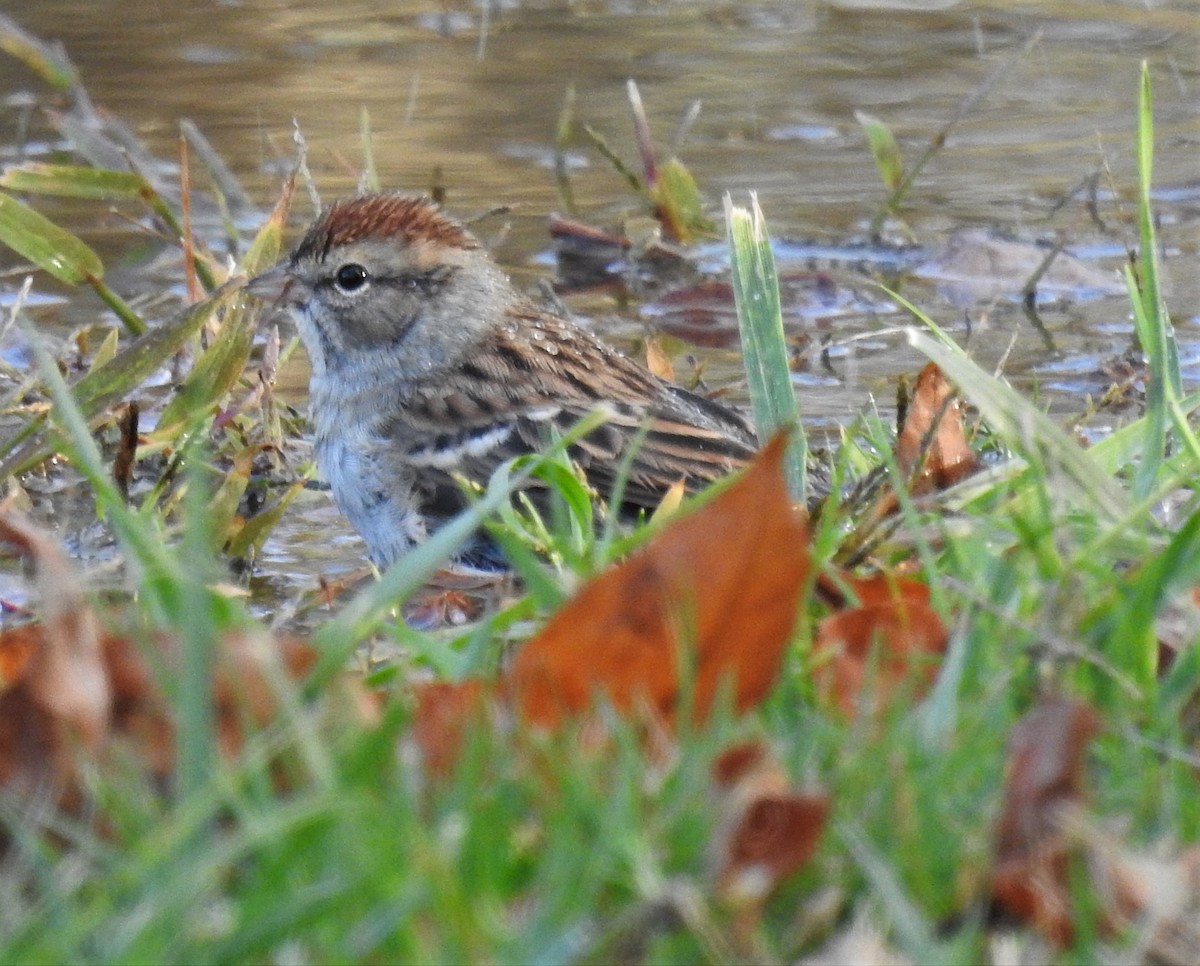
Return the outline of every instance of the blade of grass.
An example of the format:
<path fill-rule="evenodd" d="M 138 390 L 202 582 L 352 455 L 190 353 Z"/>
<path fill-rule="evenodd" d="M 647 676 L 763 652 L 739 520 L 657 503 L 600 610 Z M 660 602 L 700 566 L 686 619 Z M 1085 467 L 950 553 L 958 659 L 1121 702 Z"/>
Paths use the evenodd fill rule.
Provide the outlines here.
<path fill-rule="evenodd" d="M 1105 653 L 1116 666 L 1130 675 L 1145 694 L 1153 694 L 1158 668 L 1158 642 L 1155 623 L 1163 605 L 1177 592 L 1195 586 L 1200 577 L 1200 513 L 1196 513 L 1183 525 L 1163 551 L 1152 558 L 1132 577 L 1129 592 L 1117 610 Z"/>
<path fill-rule="evenodd" d="M 560 202 L 568 216 L 576 216 L 577 212 L 570 180 L 568 150 L 573 134 L 575 122 L 575 89 L 573 84 L 569 84 L 566 90 L 556 127 L 554 165 L 555 177 Z"/>
<path fill-rule="evenodd" d="M 374 140 L 370 113 L 368 108 L 365 104 L 360 107 L 360 139 L 362 143 L 363 155 L 363 170 L 360 182 L 360 189 L 376 192 L 381 191 L 374 146 Z"/>
<path fill-rule="evenodd" d="M 6 169 L 0 176 L 0 186 L 15 192 L 106 201 L 141 201 L 154 190 L 141 175 L 134 172 L 75 165 L 28 162 Z"/>
<path fill-rule="evenodd" d="M 91 276 L 100 277 L 103 273 L 103 265 L 98 255 L 88 246 L 75 236 L 8 194 L 0 194 L 0 241 L 28 260 L 61 281 L 71 284 L 81 284 Z"/>
<path fill-rule="evenodd" d="M 219 630 L 213 592 L 196 576 L 205 572 L 204 564 L 216 560 L 212 529 L 207 524 L 205 512 L 209 495 L 197 461 L 190 461 L 183 511 L 185 523 L 181 554 L 194 568 L 190 579 L 164 586 L 164 595 L 176 597 L 178 606 L 172 626 L 178 628 L 182 641 L 182 662 L 180 686 L 175 703 L 178 713 L 175 738 L 177 791 L 180 797 L 186 799 L 201 791 L 208 780 L 216 761 L 215 720 L 212 697 L 216 657 L 216 643 Z"/>
<path fill-rule="evenodd" d="M 95 493 L 98 508 L 106 517 L 121 540 L 146 569 L 182 579 L 182 572 L 176 568 L 161 543 L 156 540 L 142 521 L 126 506 L 106 466 L 99 449 L 89 430 L 84 413 L 36 333 L 30 332 L 30 340 L 47 388 L 53 401 L 53 416 L 66 432 L 68 453 L 76 468 L 87 478 Z"/>
<path fill-rule="evenodd" d="M 780 428 L 794 429 L 786 465 L 789 487 L 794 497 L 802 503 L 807 499 L 806 461 L 807 447 L 805 436 L 799 425 L 799 411 L 791 379 L 787 347 L 783 329 L 777 276 L 771 244 L 756 194 L 751 192 L 751 210 L 735 206 L 729 193 L 725 197 L 725 210 L 731 254 L 731 273 L 752 407 L 760 445 L 764 444 Z"/>
<path fill-rule="evenodd" d="M 60 91 L 68 91 L 78 84 L 78 75 L 73 65 L 67 58 L 60 45 L 46 42 L 27 32 L 8 16 L 0 13 L 0 49 L 24 63 L 45 81 Z"/>
<path fill-rule="evenodd" d="M 71 392 L 85 419 L 92 419 L 150 376 L 192 336 L 197 332 L 217 306 L 246 283 L 243 278 L 236 278 L 217 289 L 211 296 L 182 311 L 169 323 L 153 329 L 136 339 L 107 364 L 86 374 L 72 386 Z M 53 453 L 53 447 L 40 435 L 46 427 L 46 417 L 42 415 L 32 419 L 19 431 L 0 445 L 0 479 L 35 466 Z"/>
<path fill-rule="evenodd" d="M 94 251 L 82 241 L 10 195 L 0 193 L 0 241 L 56 278 L 70 284 L 88 283 L 117 315 L 132 334 L 139 335 L 145 332 L 145 324 L 102 280 L 103 264 Z"/>
<path fill-rule="evenodd" d="M 1136 276 L 1129 266 L 1126 271 L 1138 340 L 1149 362 L 1150 376 L 1147 387 L 1146 440 L 1134 484 L 1135 495 L 1142 496 L 1150 489 L 1162 463 L 1172 408 L 1177 406 L 1183 393 L 1178 354 L 1173 328 L 1161 296 L 1159 281 L 1157 241 L 1150 198 L 1154 150 L 1152 93 L 1148 65 L 1144 61 L 1141 67 L 1138 108 L 1137 156 L 1139 185 L 1138 208 L 1140 251 Z"/>
<path fill-rule="evenodd" d="M 627 79 L 627 95 L 630 103 L 635 132 L 635 139 L 642 165 L 644 183 L 651 192 L 658 182 L 657 164 L 647 116 L 638 86 L 633 79 Z"/>
<path fill-rule="evenodd" d="M 602 134 L 586 123 L 582 128 L 583 132 L 596 150 L 611 164 L 614 169 L 632 188 L 636 192 L 649 200 L 649 191 L 637 174 L 616 154 Z"/>
<path fill-rule="evenodd" d="M 871 152 L 875 160 L 885 187 L 891 192 L 895 192 L 903 181 L 904 175 L 902 153 L 890 129 L 878 118 L 866 112 L 855 110 L 855 118 L 866 134 Z"/>
<path fill-rule="evenodd" d="M 212 408 L 234 385 L 246 369 L 259 314 L 239 304 L 228 308 L 217 337 L 195 364 L 179 391 L 167 405 L 159 419 L 159 427 L 166 428 L 186 422 L 194 412 Z M 275 263 L 282 246 L 282 234 L 294 193 L 294 178 L 289 178 L 271 215 L 259 231 L 242 261 L 242 268 L 251 276 Z"/>
<path fill-rule="evenodd" d="M 138 172 L 73 165 L 30 162 L 7 169 L 0 177 L 0 186 L 16 192 L 114 202 L 123 201 L 141 201 L 165 224 L 177 242 L 183 238 L 182 226 L 168 204 L 146 178 Z M 209 265 L 201 259 L 195 259 L 195 269 L 209 291 L 216 286 Z"/>
<path fill-rule="evenodd" d="M 230 206 L 239 213 L 257 213 L 258 208 L 245 191 L 238 179 L 215 148 L 195 123 L 189 119 L 185 118 L 180 120 L 180 130 L 207 170 L 218 190 Z"/>

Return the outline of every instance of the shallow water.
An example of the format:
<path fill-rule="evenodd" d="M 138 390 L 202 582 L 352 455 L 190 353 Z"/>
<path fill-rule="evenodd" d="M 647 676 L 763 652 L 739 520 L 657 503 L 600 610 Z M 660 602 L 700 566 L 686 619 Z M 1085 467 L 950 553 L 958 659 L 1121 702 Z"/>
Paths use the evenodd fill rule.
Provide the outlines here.
<path fill-rule="evenodd" d="M 917 180 L 887 237 L 941 251 L 957 230 L 980 227 L 1024 243 L 1062 239 L 1087 265 L 1112 273 L 1134 245 L 1134 134 L 1138 64 L 1147 58 L 1154 72 L 1157 145 L 1155 183 L 1168 286 L 1189 380 L 1200 384 L 1200 7 L 1191 0 L 961 3 L 938 0 L 842 0 L 838 2 L 515 2 L 476 4 L 393 2 L 219 2 L 176 4 L 138 0 L 27 0 L 8 12 L 30 31 L 63 41 L 95 102 L 131 124 L 159 157 L 174 158 L 180 117 L 196 121 L 264 211 L 293 160 L 292 118 L 302 131 L 316 184 L 326 198 L 354 190 L 362 164 L 361 113 L 368 111 L 380 181 L 390 189 L 425 190 L 437 179 L 452 210 L 469 216 L 503 204 L 510 212 L 481 223 L 480 232 L 524 285 L 554 272 L 545 216 L 563 207 L 552 170 L 556 124 L 568 86 L 575 90 L 577 119 L 596 128 L 631 165 L 637 165 L 624 82 L 636 79 L 664 154 L 679 120 L 698 99 L 702 109 L 679 149 L 719 221 L 722 193 L 756 190 L 775 236 L 842 247 L 862 240 L 884 192 L 854 112 L 867 111 L 890 125 L 910 163 L 983 83 L 1036 33 L 1041 39 L 950 132 L 944 147 Z M 1112 382 L 1106 363 L 1129 345 L 1128 301 L 1072 289 L 1041 305 L 1039 333 L 1010 293 L 949 291 L 944 280 L 908 279 L 903 293 L 968 341 L 981 362 L 996 364 L 1066 417 Z M 887 410 L 896 375 L 921 365 L 893 330 L 905 321 L 862 276 L 837 270 L 834 285 L 850 297 L 826 311 L 797 312 L 790 331 L 812 337 L 797 376 L 805 411 L 817 430 L 848 422 L 874 398 Z M 268 580 L 280 594 L 354 555 L 353 543 L 323 541 L 316 560 L 308 537 L 332 523 L 319 495 L 298 508 L 268 550 Z M 581 137 L 568 155 L 578 216 L 614 228 L 638 210 L 625 184 Z M 137 246 L 128 225 L 97 207 L 44 206 L 119 263 Z M 637 337 L 661 318 L 657 308 L 592 292 L 569 301 L 616 338 Z M 53 100 L 24 68 L 0 55 L 0 140 L 9 159 L 28 92 Z M 39 280 L 38 295 L 65 294 L 67 300 L 32 309 L 45 325 L 68 327 L 94 318 L 95 301 Z M 128 294 L 180 286 L 177 269 L 127 260 L 114 272 L 114 285 Z M 706 379 L 734 378 L 734 353 L 682 347 L 677 364 L 686 374 L 691 355 L 707 360 Z M 805 271 L 811 251 L 780 245 L 781 271 Z M 42 158 L 55 146 L 34 117 L 27 153 Z M 1096 220 L 1080 184 L 1096 174 Z M 704 262 L 719 270 L 724 249 L 713 244 Z"/>

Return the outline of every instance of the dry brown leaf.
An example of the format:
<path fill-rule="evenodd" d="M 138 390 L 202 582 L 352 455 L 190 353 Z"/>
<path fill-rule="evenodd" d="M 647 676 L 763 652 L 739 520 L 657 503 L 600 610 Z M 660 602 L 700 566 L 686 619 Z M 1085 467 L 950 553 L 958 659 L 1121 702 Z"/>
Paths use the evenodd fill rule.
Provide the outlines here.
<path fill-rule="evenodd" d="M 1100 717 L 1088 704 L 1061 697 L 1044 698 L 1017 723 L 1012 732 L 1002 811 L 997 828 L 997 859 L 992 875 L 992 896 L 1001 908 L 1038 929 L 1049 941 L 1063 947 L 1070 942 L 1074 932 L 1068 877 L 1072 845 L 1063 830 L 1063 817 L 1082 806 L 1085 794 L 1083 784 L 1085 752 L 1090 741 L 1101 729 Z"/>
<path fill-rule="evenodd" d="M 929 604 L 929 587 L 914 579 L 885 573 L 863 578 L 844 575 L 841 580 L 850 586 L 860 603 L 849 607 L 839 587 L 823 576 L 820 583 L 825 597 L 840 602 L 843 608 L 819 621 L 814 636 L 815 677 L 819 690 L 849 718 L 863 711 L 875 715 L 903 686 L 914 686 L 918 694 L 933 681 L 949 636 L 938 614 Z"/>
<path fill-rule="evenodd" d="M 101 631 L 98 616 L 84 598 L 70 564 L 50 539 L 31 524 L 11 512 L 0 512 L 0 536 L 15 544 L 34 560 L 44 620 L 0 634 L 0 787 L 21 794 L 38 794 L 68 810 L 82 802 L 76 762 L 79 754 L 100 765 L 114 739 L 133 750 L 157 779 L 168 779 L 174 764 L 173 717 L 150 669 L 145 650 L 152 649 L 167 670 L 180 664 L 180 643 L 169 636 L 139 628 L 132 631 Z M 229 757 L 241 751 L 248 728 L 266 726 L 279 712 L 279 684 L 304 679 L 317 661 L 318 653 L 303 640 L 245 632 L 228 634 L 219 641 L 213 693 L 219 750 Z M 371 698 L 356 684 L 347 683 L 349 707 L 360 721 L 372 721 L 376 710 Z"/>
<path fill-rule="evenodd" d="M 1064 793 L 1049 792 L 1049 813 L 1040 824 L 1045 826 L 1036 855 L 1015 856 L 1008 864 L 998 863 L 993 879 L 993 897 L 1000 907 L 1038 929 L 1046 940 L 1060 947 L 1071 944 L 1075 931 L 1068 876 L 1070 864 L 1077 863 L 1087 876 L 1088 904 L 1098 912 L 1097 924 L 1104 938 L 1119 938 L 1127 944 L 1123 954 L 1129 961 L 1168 964 L 1195 964 L 1200 943 L 1200 847 L 1195 846 L 1175 854 L 1160 849 L 1153 853 L 1131 848 L 1090 815 L 1081 804 L 1080 780 L 1063 774 L 1053 783 Z M 1070 733 L 1090 728 L 1086 719 L 1067 725 L 1068 733 L 1052 743 L 1060 746 L 1052 756 L 1078 743 L 1083 735 Z M 1071 772 L 1078 766 L 1074 763 L 1063 770 Z"/>
<path fill-rule="evenodd" d="M 428 769 L 444 774 L 453 764 L 469 719 L 479 713 L 481 702 L 493 701 L 519 711 L 526 720 L 551 728 L 589 709 L 596 697 L 605 695 L 621 712 L 648 712 L 665 722 L 673 721 L 683 699 L 678 671 L 679 656 L 687 655 L 693 717 L 703 720 L 726 679 L 737 710 L 744 710 L 763 698 L 773 684 L 796 618 L 809 565 L 806 524 L 792 509 L 782 470 L 784 438 L 774 439 L 741 478 L 701 510 L 669 521 L 641 551 L 591 581 L 523 646 L 494 689 L 484 681 L 426 685 L 418 690 L 414 732 Z"/>
<path fill-rule="evenodd" d="M 425 769 L 432 775 L 445 776 L 450 772 L 462 747 L 466 727 L 483 716 L 486 703 L 490 697 L 488 689 L 481 680 L 469 680 L 461 683 L 439 682 L 427 682 L 416 688 L 416 705 L 413 724 L 413 736 L 420 751 Z"/>
<path fill-rule="evenodd" d="M 41 642 L 41 631 L 33 626 L 21 626 L 0 632 L 0 695 L 24 676 L 27 665 Z"/>
<path fill-rule="evenodd" d="M 712 839 L 717 894 L 728 904 L 757 917 L 757 911 L 770 893 L 810 859 L 820 839 L 830 809 L 827 795 L 816 793 L 802 793 L 792 789 L 784 773 L 761 742 L 748 742 L 728 748 L 713 764 L 713 778 L 718 793 L 721 819 Z"/>
<path fill-rule="evenodd" d="M 980 463 L 966 441 L 961 405 L 956 399 L 953 387 L 935 364 L 929 362 L 919 375 L 898 435 L 895 454 L 898 466 L 913 496 L 948 488 L 975 472 Z M 897 512 L 899 504 L 895 494 L 888 486 L 883 491 L 872 511 L 871 517 L 881 519 Z"/>
<path fill-rule="evenodd" d="M 436 572 L 425 585 L 404 602 L 403 613 L 405 623 L 423 630 L 435 630 L 448 627 L 456 627 L 480 619 L 487 609 L 496 609 L 507 593 L 511 593 L 513 578 L 508 574 L 483 574 L 444 568 Z"/>
<path fill-rule="evenodd" d="M 1092 845 L 1093 863 L 1100 855 L 1106 860 L 1112 885 L 1107 907 L 1114 910 L 1118 929 L 1137 929 L 1143 933 L 1151 961 L 1167 964 L 1195 964 L 1200 956 L 1200 847 L 1195 846 L 1170 859 L 1138 854 L 1122 848 L 1102 851 Z"/>
<path fill-rule="evenodd" d="M 806 524 L 792 509 L 782 469 L 786 438 L 774 439 L 741 478 L 699 511 L 672 520 L 640 551 L 590 582 L 520 649 L 503 683 L 525 718 L 548 727 L 585 710 L 602 694 L 623 712 L 642 706 L 670 721 L 679 710 L 688 678 L 693 716 L 704 720 L 724 682 L 730 686 L 735 708 L 741 712 L 761 699 L 771 687 L 794 626 L 809 565 Z"/>
<path fill-rule="evenodd" d="M 632 247 L 632 241 L 624 235 L 612 232 L 572 219 L 553 213 L 547 218 L 547 228 L 559 251 L 570 255 L 583 256 L 607 260 L 612 260 L 621 256 Z"/>
<path fill-rule="evenodd" d="M 17 546 L 33 561 L 42 613 L 44 645 L 33 652 L 24 680 L 36 701 L 73 729 L 85 743 L 95 746 L 105 737 L 111 697 L 100 657 L 100 630 L 96 615 L 83 597 L 79 581 L 64 555 L 54 542 L 21 515 L 13 511 L 0 512 L 0 538 Z"/>
<path fill-rule="evenodd" d="M 896 455 L 900 468 L 911 481 L 910 487 L 913 494 L 949 487 L 976 470 L 979 462 L 966 441 L 960 403 L 956 401 L 953 387 L 934 363 L 928 363 L 919 375 L 903 428 L 898 439 Z"/>
<path fill-rule="evenodd" d="M 112 695 L 102 664 L 101 637 L 95 613 L 84 600 L 75 575 L 58 546 L 30 522 L 10 508 L 0 509 L 0 537 L 16 546 L 33 561 L 44 616 L 42 624 L 10 631 L 0 638 L 0 661 L 7 686 L 0 693 L 0 784 L 21 794 L 45 794 L 51 798 L 74 798 L 76 789 L 75 747 L 95 754 L 107 737 Z"/>

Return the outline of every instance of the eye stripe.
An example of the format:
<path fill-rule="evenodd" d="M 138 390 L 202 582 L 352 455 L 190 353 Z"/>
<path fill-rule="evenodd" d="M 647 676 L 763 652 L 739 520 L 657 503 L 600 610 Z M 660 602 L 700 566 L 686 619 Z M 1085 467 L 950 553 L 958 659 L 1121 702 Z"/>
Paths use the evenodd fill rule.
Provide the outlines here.
<path fill-rule="evenodd" d="M 431 296 L 437 293 L 454 274 L 455 269 L 450 266 L 440 266 L 421 272 L 402 273 L 376 279 L 377 283 L 386 285 L 390 287 L 419 292 L 427 296 Z"/>

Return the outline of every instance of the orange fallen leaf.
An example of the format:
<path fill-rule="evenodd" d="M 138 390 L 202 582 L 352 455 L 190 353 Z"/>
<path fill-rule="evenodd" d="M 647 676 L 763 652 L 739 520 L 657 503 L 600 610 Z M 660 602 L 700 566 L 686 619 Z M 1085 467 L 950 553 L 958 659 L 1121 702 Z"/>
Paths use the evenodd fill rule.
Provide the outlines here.
<path fill-rule="evenodd" d="M 897 442 L 896 455 L 900 469 L 910 481 L 910 491 L 915 494 L 948 487 L 975 471 L 979 461 L 966 442 L 961 407 L 955 398 L 954 389 L 938 367 L 929 362 L 919 374 L 904 423 Z"/>
<path fill-rule="evenodd" d="M 693 717 L 703 720 L 724 682 L 728 680 L 736 710 L 744 710 L 763 698 L 773 684 L 796 618 L 809 565 L 806 525 L 792 507 L 782 469 L 785 438 L 775 438 L 741 478 L 699 511 L 671 519 L 643 549 L 590 582 L 523 646 L 494 689 L 482 681 L 425 685 L 417 690 L 414 733 L 428 769 L 442 774 L 453 764 L 469 717 L 477 714 L 483 698 L 511 707 L 530 721 L 550 728 L 587 710 L 598 696 L 605 696 L 622 712 L 649 710 L 666 722 L 672 721 L 683 699 L 678 663 L 682 654 L 693 689 L 690 695 Z"/>
<path fill-rule="evenodd" d="M 935 364 L 929 362 L 919 375 L 898 433 L 895 453 L 897 464 L 911 494 L 920 495 L 949 487 L 978 470 L 979 462 L 966 440 L 961 407 L 949 382 Z M 870 522 L 877 522 L 898 512 L 899 501 L 891 487 L 885 484 L 865 519 Z"/>
<path fill-rule="evenodd" d="M 993 901 L 1011 914 L 1034 926 L 1050 941 L 1061 947 L 1067 945 L 1074 934 L 1072 909 L 1068 879 L 1071 845 L 1063 829 L 1064 816 L 1084 803 L 1084 756 L 1091 739 L 1102 729 L 1098 714 L 1087 704 L 1061 697 L 1045 698 L 1020 720 L 1012 732 L 1002 812 L 997 827 L 997 859 L 992 875 Z"/>
<path fill-rule="evenodd" d="M 0 512 L 0 538 L 15 545 L 34 561 L 38 590 L 43 603 L 44 619 L 35 631 L 24 627 L 0 637 L 0 661 L 7 685 L 0 696 L 0 784 L 23 793 L 52 789 L 56 795 L 70 795 L 76 781 L 72 753 L 75 745 L 96 752 L 107 737 L 112 695 L 102 664 L 101 635 L 95 614 L 84 600 L 73 571 L 54 542 L 20 514 L 5 507 Z"/>
<path fill-rule="evenodd" d="M 28 626 L 20 626 L 0 633 L 0 694 L 23 677 L 27 666 L 41 640 L 41 633 Z"/>
<path fill-rule="evenodd" d="M 735 708 L 741 712 L 761 699 L 772 686 L 797 617 L 801 593 L 809 567 L 806 525 L 792 508 L 782 469 L 786 437 L 775 437 L 742 477 L 700 510 L 672 520 L 643 549 L 588 583 L 519 651 L 503 683 L 518 709 L 530 720 L 549 727 L 586 709 L 602 694 L 622 711 L 642 706 L 670 721 L 679 710 L 690 678 L 692 714 L 698 721 L 705 718 L 724 682 L 730 686 Z"/>
<path fill-rule="evenodd" d="M 717 894 L 728 904 L 748 913 L 751 920 L 757 920 L 757 911 L 770 893 L 810 859 L 822 835 L 829 810 L 828 796 L 818 793 L 801 793 L 792 789 L 784 773 L 761 742 L 747 742 L 725 750 L 712 765 L 722 818 L 714 834 L 711 848 L 715 861 Z"/>
<path fill-rule="evenodd" d="M 920 691 L 933 681 L 949 636 L 938 614 L 929 604 L 929 587 L 914 579 L 885 573 L 862 578 L 845 575 L 841 578 L 859 600 L 858 606 L 849 605 L 841 587 L 823 574 L 820 583 L 821 595 L 842 607 L 819 622 L 814 635 L 815 678 L 819 689 L 849 718 L 864 710 L 876 714 L 897 690 L 907 684 L 915 684 Z"/>
<path fill-rule="evenodd" d="M 512 578 L 506 574 L 485 574 L 461 572 L 445 568 L 436 572 L 425 585 L 404 602 L 403 613 L 406 624 L 425 630 L 434 630 L 462 625 L 479 619 L 490 606 L 494 607 L 512 585 Z"/>
<path fill-rule="evenodd" d="M 465 727 L 482 715 L 489 696 L 484 682 L 474 679 L 459 683 L 441 682 L 427 682 L 416 688 L 416 703 L 413 722 L 413 736 L 420 751 L 425 769 L 432 775 L 445 776 L 455 763 L 463 743 Z"/>
<path fill-rule="evenodd" d="M 38 794 L 70 811 L 82 804 L 83 789 L 77 765 L 82 755 L 93 765 L 102 764 L 113 740 L 121 740 L 157 779 L 168 779 L 174 763 L 174 720 L 145 651 L 152 648 L 168 673 L 180 663 L 180 643 L 169 635 L 139 627 L 132 631 L 101 630 L 99 616 L 82 595 L 80 584 L 64 555 L 46 535 L 15 513 L 0 508 L 0 537 L 18 546 L 34 560 L 44 620 L 0 634 L 0 788 L 19 794 Z M 213 682 L 218 748 L 226 757 L 239 753 L 249 727 L 267 725 L 279 713 L 279 680 L 301 681 L 316 663 L 319 654 L 303 640 L 245 632 L 225 634 L 217 643 L 218 660 Z M 375 710 L 369 696 L 356 685 L 348 685 L 351 711 L 361 720 L 371 720 Z"/>

